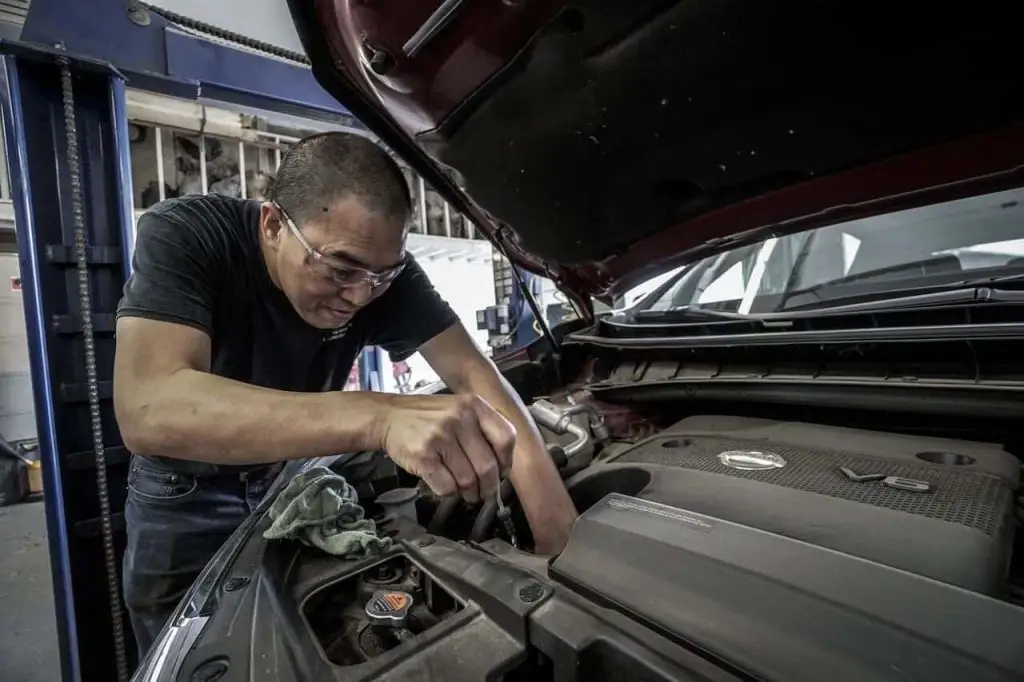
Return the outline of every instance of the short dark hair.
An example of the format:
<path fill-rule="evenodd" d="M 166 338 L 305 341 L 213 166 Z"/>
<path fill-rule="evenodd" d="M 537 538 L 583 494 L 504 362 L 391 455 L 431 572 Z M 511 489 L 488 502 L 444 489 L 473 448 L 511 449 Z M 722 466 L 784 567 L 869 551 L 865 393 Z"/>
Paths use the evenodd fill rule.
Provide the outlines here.
<path fill-rule="evenodd" d="M 281 206 L 299 225 L 326 211 L 333 202 L 348 194 L 353 195 L 366 204 L 369 209 L 400 221 L 404 225 L 411 212 L 411 201 L 408 184 L 402 170 L 388 152 L 369 139 L 356 134 L 343 132 L 326 132 L 305 137 L 294 144 L 283 157 L 267 194 L 267 199 Z"/>

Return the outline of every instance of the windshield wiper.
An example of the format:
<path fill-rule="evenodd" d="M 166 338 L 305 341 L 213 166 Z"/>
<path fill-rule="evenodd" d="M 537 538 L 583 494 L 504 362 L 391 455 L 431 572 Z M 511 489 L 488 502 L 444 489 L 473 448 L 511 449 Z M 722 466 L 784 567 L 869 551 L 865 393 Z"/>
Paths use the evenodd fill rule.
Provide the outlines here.
<path fill-rule="evenodd" d="M 963 280 L 946 284 L 915 287 L 906 287 L 869 293 L 859 293 L 822 300 L 778 310 L 776 316 L 798 311 L 855 312 L 859 311 L 886 310 L 914 307 L 925 307 L 949 304 L 974 303 L 1024 303 L 1024 291 L 1004 287 L 1024 284 L 1024 274 Z"/>
<path fill-rule="evenodd" d="M 916 273 L 920 276 L 927 276 L 927 269 L 945 265 L 949 268 L 949 261 L 952 260 L 954 266 L 959 269 L 959 262 L 953 257 L 934 257 L 908 262 L 901 263 L 854 273 L 829 280 L 791 293 L 808 293 L 824 289 L 891 277 L 899 278 Z M 948 268 L 944 273 L 949 274 Z"/>
<path fill-rule="evenodd" d="M 749 320 L 750 316 L 738 313 L 722 311 L 706 308 L 687 306 L 680 306 L 673 308 L 658 311 L 650 310 L 636 311 L 630 315 L 632 320 L 641 322 L 646 320 L 664 322 L 668 321 L 687 322 Z"/>

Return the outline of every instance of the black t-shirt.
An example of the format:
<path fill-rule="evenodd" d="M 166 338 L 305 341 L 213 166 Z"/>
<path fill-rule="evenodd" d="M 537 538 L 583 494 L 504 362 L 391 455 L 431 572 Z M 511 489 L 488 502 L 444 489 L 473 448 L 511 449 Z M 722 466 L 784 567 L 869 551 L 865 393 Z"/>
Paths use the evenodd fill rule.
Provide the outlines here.
<path fill-rule="evenodd" d="M 216 195 L 197 195 L 164 201 L 143 214 L 138 221 L 132 273 L 117 311 L 117 317 L 139 317 L 187 325 L 207 333 L 212 339 L 211 372 L 215 374 L 262 387 L 301 392 L 340 390 L 345 384 L 354 361 L 365 345 L 380 345 L 397 361 L 411 356 L 420 346 L 458 321 L 457 316 L 440 296 L 410 254 L 406 267 L 386 291 L 356 314 L 345 328 L 334 331 L 317 330 L 301 319 L 282 291 L 272 283 L 260 249 L 258 231 L 260 203 Z"/>

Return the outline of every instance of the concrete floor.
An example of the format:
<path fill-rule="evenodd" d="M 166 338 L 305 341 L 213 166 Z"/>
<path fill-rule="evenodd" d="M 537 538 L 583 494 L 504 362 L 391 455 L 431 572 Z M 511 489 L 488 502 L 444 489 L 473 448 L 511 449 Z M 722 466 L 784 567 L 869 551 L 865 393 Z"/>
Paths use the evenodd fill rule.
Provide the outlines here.
<path fill-rule="evenodd" d="M 5 682 L 59 682 L 60 672 L 44 507 L 42 501 L 0 507 L 0 678 Z"/>

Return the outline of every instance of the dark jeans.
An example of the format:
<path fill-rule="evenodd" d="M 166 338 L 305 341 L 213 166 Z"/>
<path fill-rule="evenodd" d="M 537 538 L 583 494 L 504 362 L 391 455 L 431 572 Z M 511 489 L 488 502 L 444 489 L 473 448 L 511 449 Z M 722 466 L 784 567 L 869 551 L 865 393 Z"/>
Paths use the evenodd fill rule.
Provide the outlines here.
<path fill-rule="evenodd" d="M 123 563 L 123 582 L 124 596 L 142 660 L 180 600 L 218 549 L 259 503 L 271 485 L 278 470 L 269 468 L 244 474 L 238 472 L 200 476 L 178 473 L 149 460 L 133 457 L 128 479 L 128 493 L 125 511 L 127 545 Z"/>

